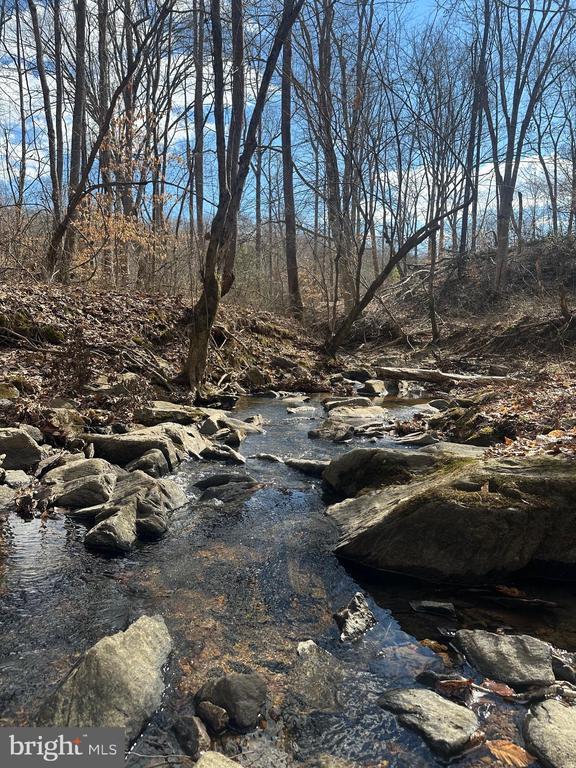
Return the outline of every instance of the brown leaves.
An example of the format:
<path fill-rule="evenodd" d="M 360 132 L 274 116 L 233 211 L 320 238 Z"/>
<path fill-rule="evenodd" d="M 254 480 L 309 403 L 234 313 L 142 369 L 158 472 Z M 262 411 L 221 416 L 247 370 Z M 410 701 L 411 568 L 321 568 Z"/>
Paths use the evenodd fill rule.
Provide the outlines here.
<path fill-rule="evenodd" d="M 512 688 L 505 684 L 494 681 L 489 679 L 485 679 L 482 683 L 481 687 L 489 690 L 489 691 L 505 698 L 508 697 L 516 697 L 516 692 Z"/>
<path fill-rule="evenodd" d="M 486 745 L 492 755 L 504 765 L 514 768 L 527 768 L 535 762 L 535 758 L 531 755 L 523 748 L 507 740 L 499 739 L 499 740 L 486 741 Z"/>
<path fill-rule="evenodd" d="M 459 680 L 441 680 L 436 683 L 436 691 L 441 694 L 453 699 L 464 700 L 472 690 L 473 680 L 471 679 L 464 678 Z"/>
<path fill-rule="evenodd" d="M 428 639 L 425 639 L 420 642 L 421 645 L 431 650 L 439 655 L 447 666 L 452 666 L 452 660 L 450 656 L 448 647 L 436 641 Z"/>

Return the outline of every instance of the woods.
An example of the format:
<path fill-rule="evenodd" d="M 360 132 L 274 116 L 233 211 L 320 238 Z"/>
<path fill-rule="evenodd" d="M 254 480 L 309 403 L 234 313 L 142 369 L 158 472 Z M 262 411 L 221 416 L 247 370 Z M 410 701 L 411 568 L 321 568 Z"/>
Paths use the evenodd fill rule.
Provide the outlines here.
<path fill-rule="evenodd" d="M 495 0 L 448 4 L 430 21 L 416 22 L 412 5 L 360 0 L 349 7 L 323 0 L 273 7 L 268 15 L 239 3 L 206 5 L 200 0 L 177 10 L 171 0 L 156 5 L 49 2 L 3 0 L 0 24 L 4 86 L 0 119 L 4 140 L 0 177 L 0 225 L 5 246 L 1 254 L 3 274 L 186 294 L 195 305 L 188 368 L 192 386 L 202 381 L 207 336 L 221 300 L 276 308 L 323 324 L 327 350 L 337 350 L 383 287 L 425 268 L 429 321 L 434 340 L 442 333 L 436 309 L 439 265 L 453 264 L 461 281 L 476 255 L 495 249 L 487 297 L 505 292 L 509 249 L 537 239 L 573 236 L 576 154 L 573 105 L 575 17 L 568 0 L 505 3 Z"/>

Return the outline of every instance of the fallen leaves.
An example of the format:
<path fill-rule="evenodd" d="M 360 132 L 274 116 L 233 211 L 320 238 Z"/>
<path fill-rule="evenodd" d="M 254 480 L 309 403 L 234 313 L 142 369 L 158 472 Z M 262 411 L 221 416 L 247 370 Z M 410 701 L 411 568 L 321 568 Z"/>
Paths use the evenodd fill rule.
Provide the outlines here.
<path fill-rule="evenodd" d="M 516 697 L 516 692 L 512 688 L 505 684 L 494 681 L 489 679 L 484 679 L 481 685 L 482 688 L 487 689 L 491 692 L 503 697 Z"/>
<path fill-rule="evenodd" d="M 431 650 L 435 653 L 439 655 L 447 666 L 452 666 L 452 660 L 450 656 L 448 647 L 436 641 L 428 639 L 424 639 L 420 641 L 421 645 Z"/>
<path fill-rule="evenodd" d="M 527 768 L 535 762 L 535 758 L 531 755 L 522 747 L 506 740 L 500 739 L 486 742 L 486 746 L 493 756 L 506 766 L 510 766 L 513 768 Z"/>

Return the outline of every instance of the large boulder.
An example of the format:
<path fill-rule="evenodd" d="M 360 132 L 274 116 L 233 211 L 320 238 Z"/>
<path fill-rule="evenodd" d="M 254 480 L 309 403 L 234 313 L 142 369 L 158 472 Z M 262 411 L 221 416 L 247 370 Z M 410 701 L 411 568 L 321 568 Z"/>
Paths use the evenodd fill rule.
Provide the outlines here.
<path fill-rule="evenodd" d="M 197 693 L 196 700 L 198 704 L 207 701 L 223 709 L 227 712 L 232 726 L 243 731 L 252 730 L 257 726 L 260 714 L 264 711 L 267 689 L 266 682 L 257 674 L 247 674 L 233 673 L 217 679 L 207 681 Z"/>
<path fill-rule="evenodd" d="M 570 707 L 557 700 L 548 700 L 534 706 L 526 717 L 524 724 L 524 735 L 529 749 L 536 755 L 546 768 L 574 768 L 576 764 L 576 707 Z"/>
<path fill-rule="evenodd" d="M 126 729 L 126 738 L 129 743 L 136 738 L 154 711 L 160 706 L 164 690 L 163 669 L 172 647 L 171 637 L 161 616 L 142 616 L 126 630 L 103 638 L 90 648 L 41 709 L 36 721 L 36 726 L 79 727 L 118 727 Z"/>
<path fill-rule="evenodd" d="M 170 422 L 152 427 L 136 430 L 127 434 L 111 435 L 83 434 L 83 438 L 88 442 L 93 444 L 95 455 L 116 464 L 123 466 L 141 457 L 150 451 L 156 449 L 162 452 L 171 471 L 173 471 L 181 461 L 192 455 L 198 456 L 207 446 L 207 442 L 194 425 L 187 426 Z"/>
<path fill-rule="evenodd" d="M 42 451 L 40 447 L 27 431 L 21 428 L 0 428 L 0 455 L 5 454 L 2 466 L 6 470 L 17 469 L 27 469 L 38 463 L 42 457 Z"/>
<path fill-rule="evenodd" d="M 340 537 L 335 551 L 342 557 L 360 562 L 371 567 L 440 579 L 476 580 L 518 571 L 527 567 L 571 569 L 576 565 L 576 509 L 573 502 L 576 492 L 576 463 L 561 458 L 531 457 L 514 459 L 495 459 L 463 465 L 459 460 L 451 470 L 444 466 L 423 480 L 370 493 L 334 505 L 327 511 L 339 527 Z"/>
<path fill-rule="evenodd" d="M 522 688 L 534 685 L 541 686 L 551 685 L 555 679 L 552 664 L 551 648 L 549 644 L 527 635 L 501 635 L 481 630 L 461 630 L 456 633 L 456 639 L 470 663 L 478 669 L 481 674 L 491 679 L 501 681 L 518 688 Z"/>
<path fill-rule="evenodd" d="M 115 488 L 117 477 L 117 470 L 104 459 L 81 459 L 51 469 L 43 477 L 44 482 L 51 486 L 51 493 L 56 504 L 63 507 L 72 508 L 86 507 L 104 503 L 110 499 Z"/>
<path fill-rule="evenodd" d="M 338 457 L 332 461 L 324 471 L 322 476 L 327 486 L 339 496 L 348 497 L 354 496 L 364 489 L 380 487 L 393 484 L 406 482 L 413 478 L 413 471 L 420 469 L 430 469 L 436 463 L 434 458 L 430 455 L 405 449 L 357 448 Z"/>
<path fill-rule="evenodd" d="M 448 700 L 431 690 L 412 688 L 414 689 L 394 689 L 388 691 L 379 698 L 379 705 L 396 713 L 401 723 L 418 731 L 435 751 L 448 758 L 464 750 L 479 727 L 479 723 L 475 714 L 465 707 Z"/>

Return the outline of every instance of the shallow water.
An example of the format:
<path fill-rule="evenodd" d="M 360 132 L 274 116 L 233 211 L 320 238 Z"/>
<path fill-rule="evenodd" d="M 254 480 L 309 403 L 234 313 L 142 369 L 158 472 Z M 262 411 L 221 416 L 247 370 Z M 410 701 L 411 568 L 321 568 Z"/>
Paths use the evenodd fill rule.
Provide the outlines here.
<path fill-rule="evenodd" d="M 190 504 L 175 514 L 170 532 L 162 541 L 140 546 L 127 557 L 110 559 L 87 552 L 82 543 L 85 528 L 64 519 L 49 521 L 44 529 L 37 520 L 27 523 L 13 516 L 9 522 L 4 556 L 0 619 L 0 710 L 4 724 L 32 722 L 37 708 L 82 652 L 102 636 L 120 630 L 143 613 L 162 613 L 176 643 L 165 710 L 157 714 L 136 746 L 129 762 L 145 766 L 151 761 L 142 755 L 177 753 L 179 748 L 165 733 L 170 713 L 189 707 L 190 697 L 210 675 L 218 672 L 257 670 L 267 678 L 273 709 L 283 716 L 256 736 L 230 739 L 229 752 L 244 750 L 238 759 L 246 765 L 275 768 L 283 764 L 275 748 L 287 749 L 299 765 L 322 753 L 334 754 L 358 766 L 421 767 L 441 764 L 415 734 L 397 725 L 396 718 L 377 707 L 376 698 L 385 688 L 413 685 L 415 676 L 425 668 L 443 669 L 442 658 L 417 642 L 425 638 L 443 640 L 443 633 L 461 626 L 508 627 L 538 635 L 570 650 L 576 649 L 575 590 L 566 585 L 522 585 L 529 595 L 558 602 L 556 610 L 522 609 L 497 603 L 498 597 L 402 580 L 381 574 L 378 578 L 345 568 L 331 553 L 336 534 L 324 511 L 320 484 L 282 465 L 248 458 L 246 470 L 263 485 L 238 511 L 232 513 L 216 503 L 198 504 L 194 481 L 221 470 L 215 462 L 189 462 L 174 477 L 190 493 Z M 240 449 L 245 456 L 263 452 L 286 456 L 327 458 L 352 447 L 308 439 L 307 432 L 315 423 L 308 417 L 289 415 L 282 401 L 252 398 L 240 402 L 233 415 L 239 419 L 260 413 L 265 418 L 265 435 L 249 435 Z M 306 684 L 293 670 L 298 641 L 312 639 L 333 653 L 343 665 L 334 702 L 312 706 Z M 344 605 L 359 588 L 368 593 L 379 624 L 353 646 L 339 644 L 331 613 Z M 523 710 L 487 696 L 474 704 L 489 737 L 519 740 L 516 724 Z M 450 599 L 458 609 L 459 621 L 415 613 L 408 604 L 414 599 Z M 389 403 L 393 418 L 407 418 L 418 408 L 414 403 Z M 461 766 L 486 765 L 484 747 L 458 760 Z M 319 401 L 315 401 L 318 419 L 323 414 Z"/>

